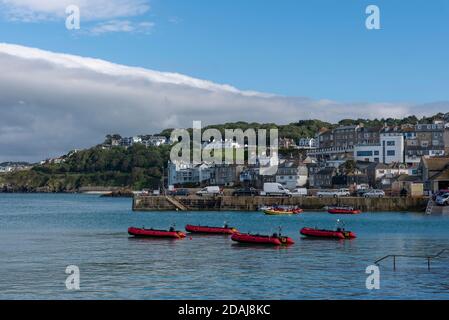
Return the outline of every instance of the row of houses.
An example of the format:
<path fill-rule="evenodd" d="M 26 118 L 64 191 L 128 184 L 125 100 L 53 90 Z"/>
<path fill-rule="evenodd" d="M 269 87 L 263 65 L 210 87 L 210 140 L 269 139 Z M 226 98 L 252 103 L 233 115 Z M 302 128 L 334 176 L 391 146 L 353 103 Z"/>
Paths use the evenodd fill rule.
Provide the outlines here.
<path fill-rule="evenodd" d="M 378 188 L 396 194 L 404 193 L 418 196 L 427 192 L 434 192 L 449 187 L 449 113 L 445 119 L 426 124 L 374 127 L 364 127 L 363 125 L 341 126 L 332 130 L 322 129 L 315 138 L 303 138 L 296 143 L 293 139 L 279 138 L 279 148 L 294 148 L 306 150 L 305 155 L 296 159 L 292 158 L 280 159 L 276 173 L 269 175 L 264 174 L 261 163 L 254 165 L 220 165 L 203 163 L 195 166 L 188 164 L 169 164 L 168 183 L 172 185 L 194 185 L 249 186 L 261 188 L 264 182 L 278 182 L 288 188 L 307 187 L 313 189 L 322 189 L 346 187 L 355 190 L 362 188 Z M 231 141 L 221 141 L 219 142 L 205 143 L 204 148 L 212 147 L 223 148 L 246 148 Z"/>
<path fill-rule="evenodd" d="M 222 165 L 202 163 L 198 165 L 168 163 L 168 184 L 178 186 L 192 186 L 215 185 L 232 187 L 241 186 L 262 188 L 264 182 L 278 182 L 290 189 L 301 187 L 307 187 L 313 189 L 349 188 L 353 190 L 368 188 L 378 188 L 398 195 L 406 189 L 408 194 L 423 195 L 425 191 L 434 192 L 443 189 L 449 189 L 449 157 L 422 157 L 420 164 L 393 163 L 387 164 L 362 161 L 338 161 L 318 162 L 309 157 L 302 161 L 291 159 L 281 159 L 276 173 L 272 175 L 261 175 L 261 167 L 257 165 L 250 166 L 238 165 Z"/>
<path fill-rule="evenodd" d="M 261 188 L 265 182 L 278 182 L 290 189 L 298 187 L 306 186 L 308 182 L 308 174 L 307 161 L 301 161 L 290 159 L 281 159 L 279 162 L 277 172 L 271 175 L 267 175 L 262 172 L 264 167 L 259 164 L 253 165 L 208 164 L 204 163 L 196 165 L 188 163 L 178 163 L 168 162 L 168 185 L 205 185 L 236 186 L 244 186 Z"/>
<path fill-rule="evenodd" d="M 280 149 L 292 149 L 311 150 L 315 149 L 318 147 L 318 143 L 317 139 L 308 137 L 306 138 L 301 138 L 297 141 L 291 138 L 287 138 L 283 137 L 279 139 L 278 144 Z"/>
<path fill-rule="evenodd" d="M 330 130 L 324 129 L 317 135 L 318 147 L 308 152 L 309 156 L 314 157 L 321 161 L 343 159 L 353 159 L 356 161 L 362 161 L 388 164 L 395 163 L 402 163 L 415 164 L 420 163 L 422 156 L 435 157 L 440 157 L 449 153 L 449 124 L 442 121 L 436 121 L 431 124 L 403 125 L 403 126 L 375 128 L 366 128 L 362 125 L 347 126 L 343 126 Z"/>
<path fill-rule="evenodd" d="M 6 162 L 0 164 L 0 173 L 7 173 L 19 171 L 29 170 L 32 166 L 32 165 L 27 163 L 21 162 Z"/>
<path fill-rule="evenodd" d="M 351 187 L 355 189 L 361 186 L 365 186 L 396 192 L 403 189 L 413 190 L 415 186 L 419 185 L 422 192 L 426 191 L 433 194 L 439 190 L 445 190 L 449 189 L 449 157 L 432 157 L 426 156 L 421 158 L 420 163 L 409 164 L 405 163 L 394 163 L 386 164 L 373 162 L 359 161 L 351 162 L 355 165 L 350 170 L 346 166 L 347 162 L 338 165 L 338 162 L 320 163 L 314 163 L 309 165 L 309 169 L 308 186 L 312 188 L 328 188 Z"/>
<path fill-rule="evenodd" d="M 122 137 L 119 135 L 115 135 L 111 136 L 107 136 L 105 142 L 103 143 L 103 147 L 106 148 L 121 146 L 126 148 L 130 147 L 135 144 L 141 144 L 147 147 L 153 146 L 158 147 L 162 145 L 168 144 L 170 143 L 169 139 L 164 136 L 154 135 L 142 135 L 130 137 Z"/>

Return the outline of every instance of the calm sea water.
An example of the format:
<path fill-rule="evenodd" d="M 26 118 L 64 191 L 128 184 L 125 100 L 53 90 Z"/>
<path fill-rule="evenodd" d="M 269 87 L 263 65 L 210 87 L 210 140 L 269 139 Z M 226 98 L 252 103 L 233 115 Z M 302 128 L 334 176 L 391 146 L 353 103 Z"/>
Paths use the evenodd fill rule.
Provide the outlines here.
<path fill-rule="evenodd" d="M 382 256 L 393 253 L 419 255 L 434 254 L 449 246 L 449 216 L 426 216 L 414 213 L 367 213 L 357 216 L 342 216 L 347 228 L 356 232 L 359 237 L 352 241 L 300 240 L 299 229 L 305 226 L 333 228 L 337 217 L 324 213 L 307 213 L 297 216 L 266 216 L 260 213 L 205 212 L 201 213 L 163 212 L 155 213 L 132 213 L 130 199 L 109 199 L 86 195 L 0 194 L 0 299 L 449 299 L 449 254 L 433 263 L 428 272 L 426 259 L 402 259 L 397 262 L 398 271 L 393 272 L 391 259 L 381 264 L 381 289 L 370 291 L 366 289 L 366 267 Z M 181 240 L 138 240 L 128 237 L 127 228 L 132 225 L 167 229 L 174 222 L 180 230 L 186 223 L 220 225 L 225 221 L 245 232 L 273 233 L 281 224 L 284 233 L 297 241 L 294 246 L 287 248 L 256 247 L 233 244 L 228 237 L 194 236 Z M 81 291 L 67 291 L 65 285 L 65 268 L 69 265 L 78 265 L 81 276 Z"/>

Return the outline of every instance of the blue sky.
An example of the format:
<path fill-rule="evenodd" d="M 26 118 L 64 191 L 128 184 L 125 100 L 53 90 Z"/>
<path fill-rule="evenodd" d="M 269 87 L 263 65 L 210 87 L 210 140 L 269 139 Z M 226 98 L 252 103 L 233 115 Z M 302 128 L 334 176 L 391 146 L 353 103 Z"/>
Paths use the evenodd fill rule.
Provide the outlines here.
<path fill-rule="evenodd" d="M 179 73 L 220 83 L 227 83 L 243 90 L 254 90 L 284 95 L 357 102 L 408 102 L 419 103 L 449 100 L 449 2 L 445 0 L 421 1 L 391 0 L 387 1 L 325 0 L 304 1 L 292 0 L 249 0 L 241 1 L 219 0 L 149 0 L 150 9 L 142 14 L 116 18 L 136 22 L 153 22 L 154 26 L 149 33 L 129 32 L 113 32 L 96 35 L 66 30 L 63 17 L 42 20 L 37 22 L 12 21 L 3 15 L 0 24 L 0 41 L 54 51 L 99 58 L 122 64 Z M 365 25 L 365 7 L 370 4 L 379 5 L 381 12 L 381 30 L 366 30 Z M 81 13 L 81 31 L 101 21 L 84 21 Z"/>

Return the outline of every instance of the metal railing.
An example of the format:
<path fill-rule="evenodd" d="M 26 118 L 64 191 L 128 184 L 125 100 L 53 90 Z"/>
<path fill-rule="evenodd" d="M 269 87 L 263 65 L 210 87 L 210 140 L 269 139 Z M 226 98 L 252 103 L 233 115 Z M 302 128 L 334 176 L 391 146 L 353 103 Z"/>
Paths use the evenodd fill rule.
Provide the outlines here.
<path fill-rule="evenodd" d="M 380 262 L 389 258 L 393 258 L 393 268 L 396 272 L 396 262 L 397 258 L 412 258 L 425 259 L 427 260 L 428 270 L 430 270 L 431 266 L 431 260 L 434 259 L 440 258 L 446 251 L 449 251 L 449 249 L 444 249 L 435 255 L 426 255 L 428 256 L 422 255 L 388 255 L 381 258 L 375 261 L 374 264 L 378 265 Z"/>

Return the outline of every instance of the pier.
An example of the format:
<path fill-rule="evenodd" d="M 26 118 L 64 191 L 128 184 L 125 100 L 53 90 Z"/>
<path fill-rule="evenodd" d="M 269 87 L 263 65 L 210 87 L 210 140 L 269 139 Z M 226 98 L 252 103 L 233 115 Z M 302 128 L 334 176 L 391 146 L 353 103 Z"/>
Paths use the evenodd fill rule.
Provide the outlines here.
<path fill-rule="evenodd" d="M 222 196 L 180 196 L 176 197 L 156 196 L 150 196 L 136 195 L 133 200 L 133 210 L 136 211 L 256 211 L 262 206 L 276 205 L 297 206 L 305 210 L 322 210 L 327 206 L 349 206 L 360 209 L 366 212 L 380 212 L 384 211 L 401 212 L 407 211 L 412 212 L 425 212 L 428 204 L 428 198 L 398 197 L 372 198 L 351 197 L 333 198 L 305 197 L 282 197 L 250 196 L 246 197 Z"/>

